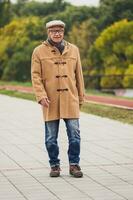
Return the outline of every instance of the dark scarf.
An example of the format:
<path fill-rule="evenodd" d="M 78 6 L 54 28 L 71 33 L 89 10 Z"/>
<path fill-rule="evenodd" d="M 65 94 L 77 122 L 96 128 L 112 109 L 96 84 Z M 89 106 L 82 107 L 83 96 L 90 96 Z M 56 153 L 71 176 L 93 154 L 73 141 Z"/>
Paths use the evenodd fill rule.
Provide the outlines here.
<path fill-rule="evenodd" d="M 60 52 L 62 55 L 63 50 L 64 52 L 65 44 L 63 39 L 61 42 L 57 43 L 52 40 L 49 38 L 47 40 L 51 45 L 56 47 Z"/>

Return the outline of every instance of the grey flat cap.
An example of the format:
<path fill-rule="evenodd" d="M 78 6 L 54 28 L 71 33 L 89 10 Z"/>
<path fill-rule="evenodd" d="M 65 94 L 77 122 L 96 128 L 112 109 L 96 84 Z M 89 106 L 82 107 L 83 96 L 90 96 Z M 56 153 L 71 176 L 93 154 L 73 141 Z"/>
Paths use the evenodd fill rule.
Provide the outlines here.
<path fill-rule="evenodd" d="M 63 21 L 59 20 L 51 20 L 53 21 L 48 21 L 50 22 L 46 23 L 46 27 L 47 29 L 54 26 L 58 26 L 65 27 L 65 23 Z"/>

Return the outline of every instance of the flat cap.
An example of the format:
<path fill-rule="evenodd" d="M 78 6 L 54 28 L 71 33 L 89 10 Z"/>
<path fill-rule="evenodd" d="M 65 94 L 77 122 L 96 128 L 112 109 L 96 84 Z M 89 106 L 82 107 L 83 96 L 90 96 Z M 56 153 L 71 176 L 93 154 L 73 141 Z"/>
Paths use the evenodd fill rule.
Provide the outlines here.
<path fill-rule="evenodd" d="M 51 21 L 50 21 L 46 23 L 46 27 L 47 29 L 54 26 L 58 26 L 65 27 L 65 23 L 63 21 L 59 20 L 53 20 Z"/>

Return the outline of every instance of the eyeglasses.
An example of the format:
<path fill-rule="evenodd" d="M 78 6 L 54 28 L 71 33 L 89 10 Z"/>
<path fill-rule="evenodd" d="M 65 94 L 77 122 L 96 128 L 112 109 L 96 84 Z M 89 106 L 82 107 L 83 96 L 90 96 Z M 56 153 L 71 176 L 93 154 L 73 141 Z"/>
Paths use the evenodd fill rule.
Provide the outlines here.
<path fill-rule="evenodd" d="M 59 30 L 49 29 L 49 32 L 53 34 L 59 33 L 57 34 L 63 34 L 64 32 L 64 30 L 62 29 Z"/>

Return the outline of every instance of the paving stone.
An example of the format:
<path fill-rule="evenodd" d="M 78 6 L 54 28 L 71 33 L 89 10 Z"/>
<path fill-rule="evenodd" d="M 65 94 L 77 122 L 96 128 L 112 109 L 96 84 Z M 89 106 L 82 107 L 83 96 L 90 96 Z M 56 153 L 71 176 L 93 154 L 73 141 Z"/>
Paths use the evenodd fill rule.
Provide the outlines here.
<path fill-rule="evenodd" d="M 69 175 L 69 168 L 67 152 L 68 146 L 68 141 L 64 122 L 61 120 L 59 136 L 59 141 L 61 164 L 61 176 L 58 178 L 50 178 L 49 175 L 50 168 L 48 162 L 48 156 L 43 143 L 44 139 L 43 120 L 41 108 L 37 103 L 31 101 L 0 95 L 0 122 L 0 199 L 5 200 L 71 200 L 75 199 L 80 200 L 133 200 L 133 126 L 108 119 L 88 114 L 81 113 L 80 123 L 81 135 L 81 166 L 84 173 L 84 177 L 80 179 L 76 179 Z"/>

